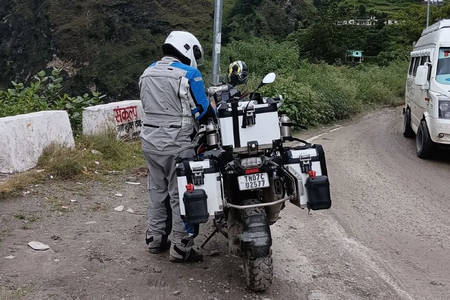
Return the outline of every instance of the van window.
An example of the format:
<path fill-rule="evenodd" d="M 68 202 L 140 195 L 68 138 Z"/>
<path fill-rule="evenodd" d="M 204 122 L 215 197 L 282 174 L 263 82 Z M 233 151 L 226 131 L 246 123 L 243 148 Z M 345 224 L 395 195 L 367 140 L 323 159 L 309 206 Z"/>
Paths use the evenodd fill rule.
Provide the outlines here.
<path fill-rule="evenodd" d="M 414 60 L 416 58 L 412 57 L 410 61 L 409 72 L 408 71 L 409 75 L 412 75 L 413 72 Z"/>
<path fill-rule="evenodd" d="M 442 84 L 445 84 L 450 85 L 450 48 L 440 48 L 439 52 L 439 56 L 436 74 L 436 81 Z"/>
<path fill-rule="evenodd" d="M 415 59 L 413 72 L 413 76 L 416 76 L 417 71 L 420 61 L 420 57 L 416 57 Z"/>
<path fill-rule="evenodd" d="M 429 57 L 427 56 L 422 56 L 421 59 L 420 65 L 425 65 L 425 63 L 429 61 Z"/>

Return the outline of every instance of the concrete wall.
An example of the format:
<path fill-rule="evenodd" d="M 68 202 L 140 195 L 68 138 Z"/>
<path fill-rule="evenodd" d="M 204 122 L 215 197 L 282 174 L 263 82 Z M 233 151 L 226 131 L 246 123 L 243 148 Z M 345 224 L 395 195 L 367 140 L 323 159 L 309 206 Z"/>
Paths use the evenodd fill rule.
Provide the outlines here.
<path fill-rule="evenodd" d="M 74 139 L 67 112 L 65 111 L 42 111 L 40 112 L 0 118 L 0 173 L 9 173 L 25 171 L 36 166 L 38 159 L 41 155 L 44 148 L 53 143 L 63 145 L 69 147 L 74 147 Z"/>
<path fill-rule="evenodd" d="M 83 110 L 83 135 L 96 135 L 105 133 L 111 130 L 117 132 L 118 139 L 119 138 L 125 139 L 138 137 L 141 131 L 143 111 L 141 101 L 139 100 L 126 100 L 128 101 L 123 101 L 89 107 Z"/>

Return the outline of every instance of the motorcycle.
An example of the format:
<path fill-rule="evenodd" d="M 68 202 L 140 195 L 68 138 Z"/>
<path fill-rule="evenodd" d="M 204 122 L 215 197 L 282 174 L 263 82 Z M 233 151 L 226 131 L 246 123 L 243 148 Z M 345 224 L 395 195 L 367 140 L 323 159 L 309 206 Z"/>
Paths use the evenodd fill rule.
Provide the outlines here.
<path fill-rule="evenodd" d="M 327 209 L 331 207 L 330 190 L 324 151 L 321 145 L 315 145 L 293 137 L 292 132 L 294 125 L 286 115 L 279 116 L 278 111 L 283 103 L 283 97 L 269 98 L 257 93 L 260 87 L 274 82 L 276 77 L 275 73 L 268 73 L 254 92 L 242 95 L 235 86 L 228 84 L 210 87 L 207 92 L 217 106 L 217 121 L 211 120 L 205 125 L 200 126 L 195 141 L 199 144 L 196 157 L 180 159 L 177 166 L 178 186 L 180 193 L 180 212 L 185 222 L 195 226 L 213 219 L 214 230 L 201 245 L 202 249 L 214 235 L 219 232 L 227 238 L 230 253 L 242 257 L 247 287 L 254 291 L 263 291 L 271 286 L 273 277 L 272 242 L 270 226 L 277 222 L 281 210 L 285 208 L 285 202 L 289 201 L 298 207 L 310 210 Z"/>

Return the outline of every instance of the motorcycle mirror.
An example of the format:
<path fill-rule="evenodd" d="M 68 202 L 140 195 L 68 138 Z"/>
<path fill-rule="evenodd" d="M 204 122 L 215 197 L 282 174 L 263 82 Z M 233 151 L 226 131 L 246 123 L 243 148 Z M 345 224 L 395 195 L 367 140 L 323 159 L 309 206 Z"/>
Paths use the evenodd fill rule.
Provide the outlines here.
<path fill-rule="evenodd" d="M 263 78 L 262 83 L 263 84 L 269 84 L 274 82 L 276 78 L 276 74 L 272 72 L 270 73 L 269 73 Z"/>

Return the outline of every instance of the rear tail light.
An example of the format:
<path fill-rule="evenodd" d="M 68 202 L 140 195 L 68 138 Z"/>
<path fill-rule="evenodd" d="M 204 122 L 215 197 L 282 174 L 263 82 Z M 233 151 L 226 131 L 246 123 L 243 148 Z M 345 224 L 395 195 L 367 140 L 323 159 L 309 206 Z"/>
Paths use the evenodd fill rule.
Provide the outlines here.
<path fill-rule="evenodd" d="M 259 168 L 253 168 L 249 169 L 245 169 L 244 173 L 247 174 L 245 175 L 259 173 L 260 169 L 259 171 Z"/>

